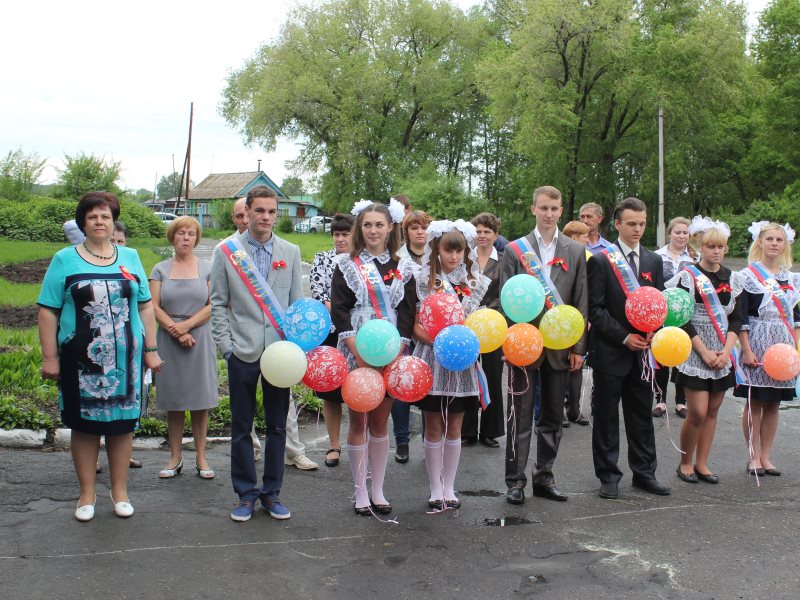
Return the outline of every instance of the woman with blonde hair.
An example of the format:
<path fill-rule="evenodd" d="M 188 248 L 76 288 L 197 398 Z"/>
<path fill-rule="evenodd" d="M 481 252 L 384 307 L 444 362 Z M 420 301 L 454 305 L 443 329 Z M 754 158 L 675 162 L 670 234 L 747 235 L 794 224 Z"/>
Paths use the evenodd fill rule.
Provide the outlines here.
<path fill-rule="evenodd" d="M 750 474 L 779 476 L 782 472 L 772 463 L 770 455 L 777 429 L 780 402 L 794 399 L 795 379 L 784 381 L 775 380 L 766 373 L 762 366 L 763 354 L 774 344 L 785 343 L 796 347 L 800 336 L 800 307 L 796 306 L 800 298 L 800 274 L 790 272 L 792 265 L 791 246 L 796 234 L 789 225 L 761 221 L 752 224 L 749 230 L 753 238 L 748 257 L 749 265 L 734 275 L 734 285 L 742 286 L 741 307 L 743 323 L 740 341 L 742 349 L 741 361 L 746 378 L 746 384 L 737 386 L 734 396 L 749 399 L 743 415 L 742 426 L 750 453 L 746 469 Z"/>

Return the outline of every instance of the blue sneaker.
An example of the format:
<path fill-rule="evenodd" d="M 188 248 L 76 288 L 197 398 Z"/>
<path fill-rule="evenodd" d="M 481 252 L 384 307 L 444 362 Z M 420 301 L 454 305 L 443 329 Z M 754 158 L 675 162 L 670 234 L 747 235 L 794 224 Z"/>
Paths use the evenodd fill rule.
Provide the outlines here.
<path fill-rule="evenodd" d="M 241 499 L 230 515 L 232 520 L 238 522 L 246 522 L 250 519 L 254 510 L 254 501 Z"/>
<path fill-rule="evenodd" d="M 279 502 L 277 496 L 266 496 L 261 498 L 262 509 L 266 511 L 275 519 L 282 520 L 289 519 L 291 516 L 290 510 Z"/>

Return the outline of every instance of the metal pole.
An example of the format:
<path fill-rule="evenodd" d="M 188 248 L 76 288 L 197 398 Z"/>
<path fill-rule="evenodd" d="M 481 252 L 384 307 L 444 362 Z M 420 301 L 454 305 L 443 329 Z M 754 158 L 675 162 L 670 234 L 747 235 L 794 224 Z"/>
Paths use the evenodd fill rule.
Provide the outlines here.
<path fill-rule="evenodd" d="M 193 118 L 193 101 L 190 105 L 190 112 L 189 135 L 186 160 L 186 171 L 185 192 L 184 197 L 187 210 L 188 210 L 188 205 L 190 185 L 190 173 L 191 151 L 192 130 Z"/>
<path fill-rule="evenodd" d="M 658 247 L 663 247 L 666 242 L 665 212 L 664 209 L 664 163 L 663 146 L 664 142 L 663 127 L 663 107 L 659 107 L 658 118 L 658 210 L 657 241 Z"/>

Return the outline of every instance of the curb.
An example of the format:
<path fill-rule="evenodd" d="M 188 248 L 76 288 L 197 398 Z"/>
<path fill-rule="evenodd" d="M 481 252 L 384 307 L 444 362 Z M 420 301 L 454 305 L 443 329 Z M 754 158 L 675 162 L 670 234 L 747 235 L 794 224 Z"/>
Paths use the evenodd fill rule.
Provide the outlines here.
<path fill-rule="evenodd" d="M 0 447 L 9 448 L 40 449 L 44 447 L 47 441 L 47 432 L 24 429 L 4 430 L 0 429 Z M 134 438 L 132 447 L 136 450 L 156 450 L 165 445 L 166 439 L 158 437 L 154 438 Z M 53 444 L 56 449 L 66 450 L 70 448 L 71 436 L 71 430 L 67 428 L 60 428 L 55 430 Z M 230 443 L 230 436 L 207 437 L 207 445 L 217 445 Z M 185 448 L 193 445 L 193 437 L 183 437 L 182 443 Z M 101 446 L 105 446 L 103 437 L 101 441 Z"/>
<path fill-rule="evenodd" d="M 42 448 L 45 443 L 47 435 L 47 431 L 37 431 L 26 429 L 15 429 L 11 430 L 0 430 L 0 447 L 15 448 Z"/>

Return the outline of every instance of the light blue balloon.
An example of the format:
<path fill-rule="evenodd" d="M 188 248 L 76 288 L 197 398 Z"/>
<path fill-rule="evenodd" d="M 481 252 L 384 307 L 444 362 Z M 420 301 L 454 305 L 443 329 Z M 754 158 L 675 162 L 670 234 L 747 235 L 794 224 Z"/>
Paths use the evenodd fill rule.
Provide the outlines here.
<path fill-rule="evenodd" d="M 391 322 L 381 319 L 374 319 L 364 324 L 359 330 L 356 336 L 356 349 L 363 360 L 368 364 L 375 367 L 381 367 L 387 365 L 397 357 L 401 348 L 401 342 L 400 335 L 397 329 Z"/>
<path fill-rule="evenodd" d="M 800 399 L 800 375 L 798 375 L 796 379 L 795 397 Z"/>
<path fill-rule="evenodd" d="M 310 299 L 301 299 L 294 302 L 287 310 L 284 321 L 284 332 L 286 340 L 297 344 L 304 352 L 308 352 L 319 346 L 325 339 L 330 332 L 331 324 L 330 314 L 323 303 Z"/>
<path fill-rule="evenodd" d="M 507 317 L 516 323 L 525 323 L 534 320 L 541 312 L 544 306 L 545 300 L 544 290 L 540 283 L 532 276 L 525 274 L 518 274 L 507 280 L 500 293 L 500 299 L 503 310 Z"/>
<path fill-rule="evenodd" d="M 451 325 L 441 330 L 435 339 L 433 345 L 434 355 L 438 363 L 447 370 L 454 371 L 463 371 L 474 365 L 478 358 L 480 349 L 480 343 L 475 333 L 469 328 L 463 325 Z"/>

